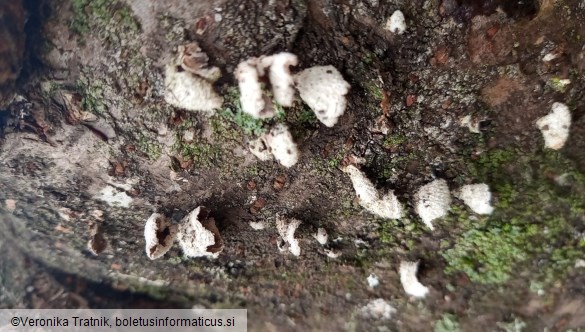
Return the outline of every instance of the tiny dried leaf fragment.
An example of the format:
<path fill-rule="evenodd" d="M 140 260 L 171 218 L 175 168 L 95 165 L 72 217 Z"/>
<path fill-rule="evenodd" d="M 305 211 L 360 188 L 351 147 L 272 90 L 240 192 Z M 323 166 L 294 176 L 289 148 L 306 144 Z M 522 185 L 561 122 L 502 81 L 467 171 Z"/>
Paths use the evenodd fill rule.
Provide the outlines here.
<path fill-rule="evenodd" d="M 206 53 L 203 52 L 197 43 L 192 42 L 178 48 L 179 57 L 178 61 L 180 65 L 184 70 L 201 77 L 211 82 L 215 82 L 222 75 L 218 67 L 208 67 L 208 61 L 209 59 Z"/>
<path fill-rule="evenodd" d="M 416 275 L 418 270 L 418 266 L 419 262 L 402 261 L 399 268 L 400 280 L 404 289 L 406 293 L 412 296 L 421 298 L 426 296 L 430 289 L 420 283 Z"/>
<path fill-rule="evenodd" d="M 173 225 L 170 220 L 163 215 L 158 213 L 153 213 L 146 222 L 144 232 L 146 245 L 145 250 L 148 257 L 152 260 L 162 257 L 171 247 L 177 235 L 177 225 Z"/>
<path fill-rule="evenodd" d="M 82 95 L 65 92 L 61 92 L 52 98 L 56 99 L 57 103 L 61 104 L 65 109 L 67 117 L 67 121 L 72 124 L 78 124 L 84 122 L 94 122 L 98 120 L 97 116 L 91 112 L 85 111 L 81 105 L 82 99 Z"/>
<path fill-rule="evenodd" d="M 223 249 L 223 241 L 217 228 L 214 219 L 208 216 L 208 212 L 204 207 L 200 206 L 187 215 L 179 226 L 177 236 L 180 245 L 185 255 L 191 257 L 204 257 L 217 258 Z"/>
<path fill-rule="evenodd" d="M 296 256 L 300 256 L 301 250 L 299 242 L 294 236 L 295 231 L 301 223 L 301 221 L 296 219 L 287 219 L 279 217 L 276 222 L 277 231 L 280 236 L 279 251 L 285 251 L 288 249 L 289 252 Z"/>

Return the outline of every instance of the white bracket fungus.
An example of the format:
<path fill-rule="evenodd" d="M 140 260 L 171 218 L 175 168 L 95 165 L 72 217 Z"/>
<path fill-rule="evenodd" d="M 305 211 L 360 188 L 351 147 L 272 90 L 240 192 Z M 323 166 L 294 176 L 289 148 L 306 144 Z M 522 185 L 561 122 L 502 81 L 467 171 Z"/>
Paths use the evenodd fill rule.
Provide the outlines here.
<path fill-rule="evenodd" d="M 542 59 L 543 62 L 549 62 L 559 57 L 561 55 L 558 53 L 549 52 L 551 53 L 547 53 Z"/>
<path fill-rule="evenodd" d="M 476 213 L 481 214 L 491 214 L 494 209 L 490 204 L 491 197 L 491 193 L 488 184 L 476 184 L 466 185 L 459 189 L 457 196 L 472 210 Z"/>
<path fill-rule="evenodd" d="M 272 127 L 268 133 L 264 135 L 264 139 L 269 149 L 269 151 L 280 164 L 286 167 L 290 167 L 296 164 L 299 158 L 299 152 L 297 146 L 293 140 L 291 133 L 289 131 L 287 126 L 283 124 L 277 124 Z"/>
<path fill-rule="evenodd" d="M 429 291 L 427 287 L 421 284 L 417 278 L 418 262 L 402 261 L 399 268 L 400 280 L 405 291 L 409 295 L 421 298 L 426 296 Z"/>
<path fill-rule="evenodd" d="M 264 91 L 261 81 L 267 73 L 275 101 L 282 106 L 289 107 L 293 105 L 295 92 L 293 85 L 294 82 L 289 67 L 296 66 L 298 62 L 296 55 L 286 52 L 282 52 L 277 54 L 269 56 L 263 56 L 259 58 L 251 58 L 240 63 L 237 67 L 235 72 L 235 76 L 238 81 L 240 93 L 240 99 L 242 110 L 255 118 L 269 118 L 274 116 L 276 112 L 273 102 Z"/>
<path fill-rule="evenodd" d="M 185 255 L 191 257 L 206 257 L 217 258 L 223 249 L 223 241 L 216 226 L 213 218 L 208 217 L 208 213 L 205 208 L 200 206 L 187 215 L 179 226 L 177 236 L 180 245 Z"/>
<path fill-rule="evenodd" d="M 386 22 L 385 29 L 393 33 L 398 34 L 403 34 L 406 29 L 406 23 L 404 15 L 400 10 L 396 10 Z"/>
<path fill-rule="evenodd" d="M 146 244 L 145 249 L 147 256 L 152 260 L 162 257 L 167 252 L 168 252 L 174 242 L 177 232 L 177 225 L 173 225 L 164 215 L 157 213 L 153 213 L 146 222 L 144 232 L 145 240 Z"/>
<path fill-rule="evenodd" d="M 293 54 L 285 52 L 283 52 L 270 56 L 262 56 L 259 60 L 259 71 L 262 76 L 268 67 L 269 71 L 268 75 L 275 101 L 285 107 L 290 107 L 293 105 L 295 93 L 294 85 L 294 81 L 290 71 L 290 66 L 296 66 L 298 62 L 297 56 Z"/>
<path fill-rule="evenodd" d="M 545 141 L 545 147 L 552 149 L 557 150 L 563 147 L 569 135 L 569 128 L 571 124 L 571 115 L 568 107 L 564 103 L 553 102 L 551 113 L 537 120 L 536 125 L 541 131 Z"/>
<path fill-rule="evenodd" d="M 326 245 L 328 241 L 328 235 L 325 229 L 323 228 L 318 228 L 317 233 L 315 234 L 313 234 L 313 236 L 317 241 L 318 243 L 322 245 Z"/>
<path fill-rule="evenodd" d="M 299 152 L 297 146 L 293 140 L 292 136 L 289 131 L 287 126 L 283 124 L 277 124 L 267 133 L 252 141 L 248 142 L 248 147 L 252 154 L 256 156 L 259 160 L 265 161 L 269 160 L 273 157 L 282 165 L 286 167 L 290 167 L 297 163 L 299 158 Z"/>
<path fill-rule="evenodd" d="M 445 215 L 446 215 L 449 210 L 451 202 L 451 198 L 449 188 L 447 182 L 442 179 L 438 179 L 421 187 L 415 195 L 416 204 L 415 209 L 416 213 L 420 216 L 424 223 L 432 230 L 434 229 L 432 221 Z"/>
<path fill-rule="evenodd" d="M 335 259 L 341 256 L 341 252 L 330 249 L 324 249 L 326 256 L 330 258 Z"/>
<path fill-rule="evenodd" d="M 274 116 L 274 111 L 272 108 L 265 110 L 266 103 L 264 97 L 257 67 L 258 58 L 251 58 L 239 64 L 236 69 L 235 76 L 238 81 L 240 93 L 240 102 L 242 111 L 256 118 L 268 118 Z"/>
<path fill-rule="evenodd" d="M 258 138 L 254 140 L 249 141 L 248 143 L 248 147 L 252 154 L 262 161 L 266 161 L 271 160 L 273 156 L 268 147 L 264 135 L 263 135 Z"/>
<path fill-rule="evenodd" d="M 196 43 L 191 43 L 187 45 L 179 48 L 179 55 L 171 64 L 167 65 L 165 73 L 165 88 L 164 97 L 166 102 L 173 106 L 190 111 L 203 111 L 212 113 L 223 104 L 223 98 L 216 93 L 213 89 L 213 84 L 221 75 L 219 68 L 207 66 L 208 57 L 199 47 Z"/>
<path fill-rule="evenodd" d="M 294 219 L 285 219 L 279 217 L 276 222 L 277 231 L 280 236 L 281 240 L 278 246 L 280 251 L 284 251 L 288 249 L 289 252 L 296 256 L 300 255 L 301 250 L 299 242 L 294 236 L 295 231 L 301 223 L 301 221 Z"/>
<path fill-rule="evenodd" d="M 252 229 L 257 230 L 261 230 L 265 228 L 265 226 L 263 222 L 261 221 L 256 222 L 254 221 L 250 221 L 249 224 Z"/>
<path fill-rule="evenodd" d="M 367 281 L 370 288 L 374 288 L 378 286 L 379 284 L 379 279 L 375 274 L 371 274 L 367 277 Z"/>
<path fill-rule="evenodd" d="M 345 95 L 349 92 L 350 86 L 335 67 L 331 66 L 315 66 L 304 70 L 295 76 L 294 79 L 301 98 L 313 111 L 318 119 L 328 127 L 333 127 L 337 122 L 339 117 L 342 116 L 346 108 L 347 104 Z"/>
<path fill-rule="evenodd" d="M 368 319 L 387 320 L 391 319 L 392 315 L 398 311 L 393 307 L 386 301 L 380 298 L 378 299 L 372 300 L 365 306 L 360 309 L 362 317 Z"/>
<path fill-rule="evenodd" d="M 370 212 L 383 218 L 392 219 L 399 219 L 402 214 L 402 206 L 392 191 L 385 195 L 381 199 L 378 192 L 370 180 L 359 170 L 354 165 L 349 165 L 342 170 L 350 176 L 356 194 L 360 201 L 360 205 Z"/>
<path fill-rule="evenodd" d="M 475 133 L 477 134 L 481 133 L 479 126 L 479 121 L 474 120 L 471 115 L 466 115 L 460 119 L 459 124 L 464 127 L 467 127 L 471 133 Z"/>

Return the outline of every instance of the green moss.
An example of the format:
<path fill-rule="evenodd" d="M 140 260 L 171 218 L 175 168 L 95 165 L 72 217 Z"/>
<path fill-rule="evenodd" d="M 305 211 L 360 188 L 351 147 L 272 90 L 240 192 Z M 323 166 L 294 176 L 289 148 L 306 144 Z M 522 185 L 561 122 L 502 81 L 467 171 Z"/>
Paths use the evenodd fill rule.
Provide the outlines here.
<path fill-rule="evenodd" d="M 304 105 L 304 104 L 299 106 L 295 106 L 296 109 L 292 109 L 290 113 L 292 115 L 286 118 L 291 124 L 295 124 L 301 126 L 311 126 L 316 125 L 318 121 L 313 111 Z"/>
<path fill-rule="evenodd" d="M 568 82 L 565 80 L 558 77 L 552 77 L 547 83 L 548 86 L 553 90 L 559 92 L 565 92 L 565 91 L 570 83 L 570 81 Z"/>
<path fill-rule="evenodd" d="M 424 230 L 416 223 L 411 222 L 408 218 L 403 218 L 399 220 L 380 220 L 380 228 L 378 232 L 380 238 L 380 242 L 385 245 L 378 250 L 378 255 L 381 257 L 387 257 L 396 253 L 396 250 L 401 251 L 409 251 L 416 250 L 420 244 L 417 239 L 421 237 Z"/>
<path fill-rule="evenodd" d="M 73 0 L 71 4 L 73 13 L 73 19 L 70 24 L 72 30 L 82 36 L 90 33 L 102 37 L 105 42 L 111 43 L 115 46 L 119 46 L 122 40 L 125 40 L 124 36 L 130 34 L 134 34 L 140 31 L 140 25 L 138 21 L 134 16 L 132 11 L 126 4 L 117 1 L 103 0 Z"/>
<path fill-rule="evenodd" d="M 461 271 L 468 275 L 472 281 L 485 284 L 496 284 L 506 282 L 521 264 L 528 269 L 533 268 L 532 262 L 537 261 L 542 262 L 542 268 L 537 268 L 532 271 L 533 275 L 545 282 L 551 282 L 568 271 L 585 247 L 585 240 L 575 237 L 576 228 L 584 210 L 585 179 L 561 153 L 548 151 L 533 155 L 525 155 L 513 151 L 495 150 L 478 159 L 472 168 L 479 181 L 484 181 L 489 184 L 496 198 L 496 209 L 492 215 L 458 225 L 454 223 L 461 230 L 452 247 L 442 253 L 448 264 L 445 272 L 450 273 Z M 571 180 L 564 186 L 558 184 L 553 180 L 563 174 Z M 447 221 L 456 217 L 452 214 Z"/>
<path fill-rule="evenodd" d="M 230 120 L 238 126 L 242 130 L 244 134 L 258 136 L 265 132 L 264 123 L 261 119 L 256 119 L 249 115 L 245 113 L 238 107 L 235 112 L 228 108 L 225 109 L 219 114 L 223 117 Z"/>
<path fill-rule="evenodd" d="M 241 108 L 239 90 L 234 87 L 229 87 L 225 93 L 224 108 L 220 113 L 220 116 L 232 122 L 242 130 L 244 134 L 258 136 L 265 132 L 265 123 L 263 120 L 254 118 L 250 115 L 243 112 Z"/>
<path fill-rule="evenodd" d="M 442 320 L 437 321 L 434 326 L 434 332 L 456 332 L 460 331 L 459 326 L 459 324 L 455 316 L 451 314 L 444 314 L 441 319 Z"/>
<path fill-rule="evenodd" d="M 389 148 L 394 148 L 405 143 L 407 139 L 407 137 L 403 135 L 395 134 L 397 135 L 388 135 L 384 140 L 383 144 L 384 148 L 391 149 Z"/>
<path fill-rule="evenodd" d="M 369 95 L 376 99 L 378 101 L 382 100 L 383 96 L 383 91 L 381 87 L 375 82 L 374 81 L 370 81 L 365 85 L 365 89 Z"/>
<path fill-rule="evenodd" d="M 405 169 L 411 161 L 418 159 L 418 155 L 413 152 L 408 154 L 395 156 L 386 160 L 382 160 L 376 163 L 382 167 L 382 169 L 376 172 L 378 179 L 388 179 L 392 177 L 395 173 L 397 169 Z"/>
<path fill-rule="evenodd" d="M 521 320 L 515 317 L 514 321 L 508 323 L 498 322 L 497 321 L 497 326 L 502 329 L 506 332 L 522 332 L 527 325 L 526 323 Z"/>
<path fill-rule="evenodd" d="M 103 114 L 106 110 L 106 104 L 102 101 L 104 97 L 103 95 L 104 93 L 103 88 L 100 82 L 96 81 L 90 84 L 81 79 L 76 82 L 76 90 L 82 97 L 80 105 L 86 111 L 93 113 L 97 115 Z"/>
<path fill-rule="evenodd" d="M 162 153 L 162 148 L 159 143 L 149 137 L 143 133 L 140 133 L 138 139 L 136 140 L 137 144 L 139 150 L 145 154 L 149 159 L 154 160 L 158 159 Z"/>
<path fill-rule="evenodd" d="M 525 260 L 528 256 L 524 246 L 528 238 L 521 227 L 510 226 L 501 228 L 473 229 L 465 232 L 454 248 L 446 251 L 442 256 L 448 261 L 450 266 L 445 272 L 450 272 L 457 270 L 465 272 L 471 280 L 483 283 L 501 283 L 508 280 L 514 266 L 513 262 Z"/>
<path fill-rule="evenodd" d="M 188 143 L 181 144 L 178 150 L 182 157 L 186 159 L 192 159 L 197 166 L 201 166 L 208 167 L 214 165 L 220 159 L 222 150 L 218 147 L 214 145 L 208 143 L 198 142 Z"/>
<path fill-rule="evenodd" d="M 363 57 L 362 59 L 365 64 L 369 65 L 373 64 L 376 59 L 377 61 L 377 57 L 375 53 L 366 53 Z"/>

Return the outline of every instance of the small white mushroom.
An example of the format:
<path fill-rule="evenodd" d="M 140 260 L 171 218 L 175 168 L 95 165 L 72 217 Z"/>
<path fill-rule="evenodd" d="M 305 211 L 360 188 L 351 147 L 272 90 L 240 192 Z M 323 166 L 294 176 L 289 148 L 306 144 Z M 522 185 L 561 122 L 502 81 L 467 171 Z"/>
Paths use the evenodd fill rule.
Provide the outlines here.
<path fill-rule="evenodd" d="M 218 67 L 208 67 L 208 57 L 200 48 L 197 43 L 193 42 L 179 47 L 177 57 L 171 63 L 166 66 L 165 75 L 165 86 L 164 97 L 166 102 L 173 106 L 190 111 L 202 111 L 212 113 L 223 104 L 223 98 L 216 93 L 213 88 L 213 83 L 221 77 L 221 72 Z"/>
<path fill-rule="evenodd" d="M 302 100 L 311 108 L 316 115 L 317 119 L 327 126 L 332 128 L 337 122 L 339 117 L 342 116 L 347 106 L 346 95 L 349 92 L 350 86 L 335 67 L 331 66 L 316 66 L 304 70 L 295 76 L 294 79 Z"/>
<path fill-rule="evenodd" d="M 200 206 L 187 215 L 182 221 L 178 229 L 177 238 L 184 254 L 190 257 L 204 257 L 217 258 L 223 249 L 223 241 L 216 226 L 213 218 L 208 217 L 208 213 L 205 208 Z"/>
<path fill-rule="evenodd" d="M 251 58 L 240 63 L 235 70 L 235 76 L 238 81 L 240 96 L 240 100 L 242 111 L 250 115 L 255 118 L 268 118 L 274 115 L 273 109 L 271 113 L 271 108 L 266 109 L 266 102 L 263 93 L 257 66 L 258 66 L 258 58 Z"/>
<path fill-rule="evenodd" d="M 418 262 L 402 261 L 399 268 L 400 280 L 405 291 L 409 295 L 421 298 L 426 296 L 429 291 L 427 287 L 421 284 L 417 278 Z"/>
<path fill-rule="evenodd" d="M 285 251 L 288 249 L 289 252 L 296 256 L 300 256 L 301 250 L 299 242 L 294 236 L 295 231 L 301 223 L 301 221 L 294 219 L 287 219 L 279 217 L 276 222 L 277 231 L 280 236 L 281 243 L 279 246 L 279 251 Z"/>
<path fill-rule="evenodd" d="M 350 176 L 356 194 L 360 201 L 360 205 L 370 212 L 383 218 L 393 219 L 397 219 L 401 218 L 402 212 L 402 206 L 395 195 L 391 192 L 385 195 L 381 199 L 378 192 L 370 180 L 358 169 L 354 165 L 349 165 L 342 170 Z"/>
<path fill-rule="evenodd" d="M 290 167 L 296 164 L 299 158 L 299 151 L 296 144 L 293 140 L 291 133 L 289 131 L 287 126 L 283 124 L 276 124 L 264 137 L 266 144 L 269 148 L 269 150 L 277 161 L 282 165 L 286 167 Z"/>
<path fill-rule="evenodd" d="M 379 199 L 378 193 L 375 187 L 372 182 L 368 179 L 364 173 L 363 173 L 353 165 L 349 165 L 342 170 L 349 175 L 353 185 L 356 194 L 359 199 L 361 204 L 371 204 Z"/>
<path fill-rule="evenodd" d="M 173 225 L 170 220 L 163 215 L 158 213 L 153 213 L 146 222 L 144 230 L 144 235 L 146 244 L 145 249 L 147 256 L 152 260 L 162 257 L 171 247 L 177 234 L 177 225 Z"/>
<path fill-rule="evenodd" d="M 378 299 L 372 300 L 365 306 L 360 309 L 361 316 L 366 319 L 387 320 L 391 319 L 392 315 L 398 311 L 393 307 L 386 301 L 380 298 Z"/>
<path fill-rule="evenodd" d="M 286 52 L 282 52 L 271 56 L 260 57 L 258 67 L 258 71 L 262 77 L 267 67 L 269 71 L 268 75 L 275 101 L 285 107 L 289 107 L 293 105 L 295 93 L 294 82 L 289 66 L 296 66 L 298 62 L 297 56 L 291 53 Z"/>
<path fill-rule="evenodd" d="M 371 274 L 367 277 L 367 281 L 370 288 L 374 288 L 378 286 L 379 284 L 379 279 L 375 274 Z"/>
<path fill-rule="evenodd" d="M 318 228 L 317 233 L 315 234 L 313 234 L 313 236 L 317 241 L 319 244 L 323 245 L 327 244 L 328 240 L 328 235 L 325 229 L 323 228 Z"/>
<path fill-rule="evenodd" d="M 479 121 L 473 120 L 471 115 L 466 115 L 459 120 L 459 124 L 464 127 L 467 127 L 471 133 L 477 133 L 477 134 L 481 133 L 479 126 Z"/>
<path fill-rule="evenodd" d="M 457 196 L 472 210 L 476 213 L 481 214 L 491 214 L 494 209 L 490 204 L 491 197 L 491 193 L 488 184 L 473 184 L 464 186 L 457 192 Z"/>
<path fill-rule="evenodd" d="M 558 53 L 549 52 L 551 53 L 547 53 L 542 59 L 543 62 L 549 62 L 559 57 L 561 55 Z"/>
<path fill-rule="evenodd" d="M 555 102 L 553 103 L 551 112 L 547 115 L 537 120 L 536 125 L 541 131 L 545 141 L 545 147 L 552 149 L 557 150 L 563 147 L 569 135 L 569 130 L 571 123 L 571 115 L 568 107 L 562 103 Z"/>
<path fill-rule="evenodd" d="M 374 213 L 383 218 L 390 219 L 400 219 L 402 215 L 402 206 L 398 199 L 391 190 L 391 192 L 389 192 L 380 199 L 372 203 L 371 209 Z"/>
<path fill-rule="evenodd" d="M 404 15 L 400 10 L 396 10 L 386 22 L 385 29 L 393 33 L 398 34 L 403 34 L 406 29 L 406 23 Z"/>
<path fill-rule="evenodd" d="M 204 78 L 194 75 L 187 71 L 181 71 L 177 70 L 178 66 L 171 64 L 166 67 L 165 76 L 165 85 L 164 98 L 166 102 L 173 106 L 190 111 L 202 111 L 212 113 L 223 104 L 223 98 L 218 95 L 213 89 L 212 83 Z"/>
<path fill-rule="evenodd" d="M 416 213 L 420 216 L 424 223 L 432 230 L 434 229 L 432 222 L 434 220 L 443 217 L 449 210 L 451 202 L 451 198 L 449 188 L 447 182 L 442 179 L 438 179 L 421 187 L 415 195 L 416 204 L 415 209 Z"/>
<path fill-rule="evenodd" d="M 263 222 L 261 221 L 256 222 L 252 221 L 250 221 L 249 224 L 252 229 L 257 230 L 261 230 L 265 228 L 265 226 Z"/>
<path fill-rule="evenodd" d="M 326 256 L 330 258 L 335 259 L 341 256 L 341 252 L 330 249 L 324 249 Z"/>
<path fill-rule="evenodd" d="M 264 135 L 262 135 L 262 136 L 256 139 L 252 140 L 248 142 L 248 147 L 252 154 L 262 161 L 266 161 L 272 159 L 272 154 L 269 150 L 265 140 Z"/>

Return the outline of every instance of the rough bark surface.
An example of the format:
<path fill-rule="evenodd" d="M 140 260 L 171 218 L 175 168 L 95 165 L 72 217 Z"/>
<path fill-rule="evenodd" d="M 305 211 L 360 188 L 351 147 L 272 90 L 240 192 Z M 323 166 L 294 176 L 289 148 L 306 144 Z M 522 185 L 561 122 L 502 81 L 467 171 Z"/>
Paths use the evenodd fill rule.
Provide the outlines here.
<path fill-rule="evenodd" d="M 580 331 L 585 325 L 584 255 L 585 241 L 584 117 L 585 111 L 585 4 L 577 0 L 508 1 L 234 0 L 24 1 L 28 20 L 23 31 L 2 32 L 2 49 L 0 72 L 2 97 L 16 95 L 0 113 L 0 307 L 248 307 L 249 329 L 265 331 L 310 330 L 389 331 L 519 331 L 513 326 L 524 326 L 525 330 Z M 287 122 L 303 156 L 291 169 L 254 159 L 245 146 L 276 120 L 256 121 L 241 114 L 233 70 L 242 59 L 284 51 L 297 53 L 300 63 L 294 72 L 316 65 L 334 65 L 351 85 L 348 109 L 334 128 L 325 128 L 299 99 L 278 121 Z M 213 116 L 173 108 L 164 101 L 164 67 L 174 59 L 178 47 L 195 40 L 223 74 L 215 86 L 226 102 Z M 164 214 L 176 224 L 199 205 L 207 207 L 224 241 L 224 250 L 216 260 L 184 258 L 177 244 L 162 258 L 152 261 L 145 255 L 144 224 L 153 211 Z M 492 191 L 495 212 L 488 216 L 476 215 L 455 199 L 448 216 L 434 222 L 436 230 L 429 231 L 415 213 L 415 192 L 435 178 L 447 179 L 451 191 L 470 183 L 487 183 Z M 362 209 L 349 179 L 339 168 L 343 163 L 361 160 L 361 167 L 381 192 L 393 190 L 407 211 L 400 220 L 380 220 Z M 569 140 L 561 151 L 546 150 L 535 121 L 548 113 L 553 102 L 567 103 L 573 118 Z M 420 261 L 419 280 L 431 290 L 425 299 L 408 298 L 401 286 L 398 268 L 402 260 Z M 302 249 L 299 257 L 280 251 L 276 221 L 280 215 L 303 221 L 295 233 Z M 398 310 L 389 321 L 363 314 L 367 303 L 381 297 Z M 386 20 L 397 10 L 405 12 L 407 31 L 399 36 L 385 29 Z M 320 227 L 328 231 L 329 243 L 323 247 L 312 237 Z M 0 5 L 0 29 L 6 25 L 8 6 Z M 26 52 L 13 40 L 26 31 Z M 380 280 L 378 287 L 368 287 L 367 277 L 373 274 Z M 14 83 L 17 64 L 23 63 L 18 80 Z M 262 222 L 266 227 L 258 231 L 249 225 Z M 337 259 L 326 255 L 332 251 L 341 254 Z M 467 115 L 470 126 L 460 124 Z"/>

